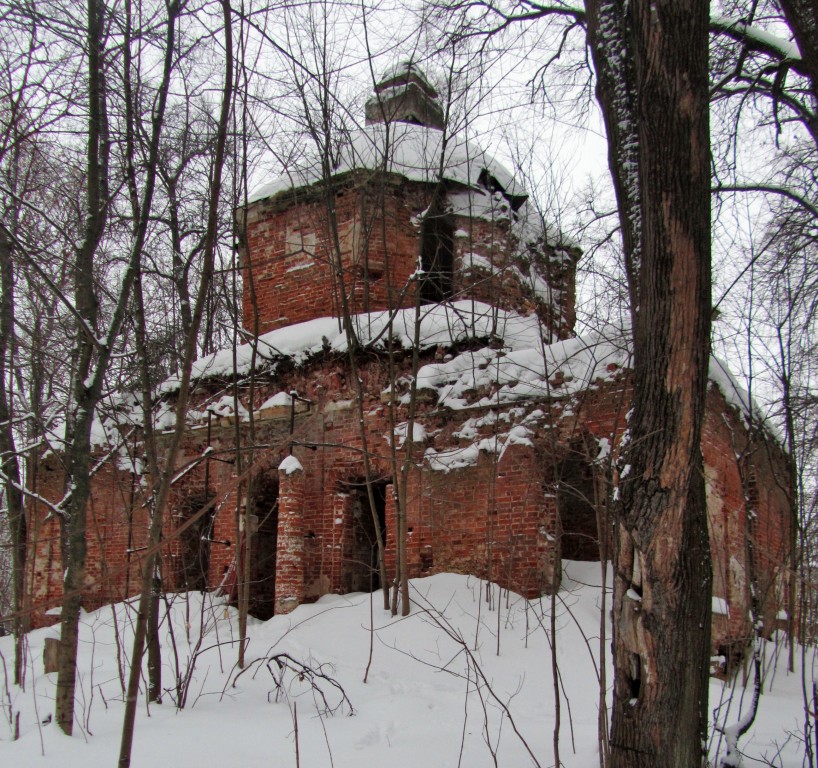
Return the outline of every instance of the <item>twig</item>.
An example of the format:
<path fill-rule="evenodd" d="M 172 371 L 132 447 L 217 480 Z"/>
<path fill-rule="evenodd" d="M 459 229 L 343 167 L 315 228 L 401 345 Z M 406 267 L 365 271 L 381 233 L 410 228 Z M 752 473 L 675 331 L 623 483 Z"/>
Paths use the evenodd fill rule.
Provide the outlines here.
<path fill-rule="evenodd" d="M 266 666 L 274 680 L 276 687 L 276 699 L 279 693 L 285 693 L 284 676 L 287 671 L 292 672 L 300 683 L 306 681 L 323 702 L 323 711 L 328 714 L 334 714 L 346 704 L 349 710 L 349 715 L 354 714 L 354 709 L 343 687 L 338 681 L 324 672 L 325 665 L 321 664 L 314 668 L 299 661 L 286 653 L 279 653 L 266 660 Z M 322 681 L 336 690 L 340 695 L 340 701 L 335 706 L 331 706 L 322 687 Z M 278 669 L 278 675 L 272 666 L 274 662 Z"/>
<path fill-rule="evenodd" d="M 296 768 L 300 768 L 299 742 L 298 735 L 297 702 L 293 702 L 293 716 L 294 730 L 295 748 Z"/>

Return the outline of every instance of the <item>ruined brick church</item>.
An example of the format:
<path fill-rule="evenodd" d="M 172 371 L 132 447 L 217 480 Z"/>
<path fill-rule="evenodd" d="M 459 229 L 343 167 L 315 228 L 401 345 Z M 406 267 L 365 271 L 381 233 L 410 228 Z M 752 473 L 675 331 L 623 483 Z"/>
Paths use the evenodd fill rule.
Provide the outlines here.
<path fill-rule="evenodd" d="M 449 570 L 491 580 L 531 598 L 559 588 L 562 559 L 597 559 L 612 530 L 606 512 L 616 487 L 616 458 L 631 397 L 627 344 L 614 333 L 575 336 L 575 267 L 581 252 L 543 222 L 518 180 L 476 144 L 446 132 L 437 93 L 417 67 L 401 64 L 385 74 L 366 106 L 366 124 L 331 153 L 259 188 L 239 215 L 245 235 L 241 247 L 244 329 L 253 341 L 196 361 L 194 392 L 167 520 L 161 566 L 167 589 L 230 589 L 237 561 L 250 546 L 251 613 L 264 619 L 326 594 L 373 590 L 380 585 L 376 540 L 384 540 L 386 578 L 394 578 L 399 533 L 410 578 Z M 714 569 L 714 647 L 727 646 L 749 635 L 750 551 L 769 627 L 784 614 L 792 527 L 786 460 L 763 430 L 747 428 L 750 406 L 725 369 L 712 363 L 703 446 Z M 89 515 L 86 605 L 122 599 L 138 590 L 140 548 L 148 535 L 138 441 L 130 440 L 97 473 Z M 35 603 L 60 596 L 62 571 L 57 524 L 34 504 L 30 511 L 32 597 Z M 58 497 L 63 477 L 53 455 L 37 471 L 38 492 Z M 177 385 L 170 380 L 162 388 L 169 403 Z M 129 403 L 123 397 L 120 418 L 127 423 Z M 127 430 L 109 423 L 106 430 L 119 436 Z M 398 526 L 396 501 L 406 516 Z"/>

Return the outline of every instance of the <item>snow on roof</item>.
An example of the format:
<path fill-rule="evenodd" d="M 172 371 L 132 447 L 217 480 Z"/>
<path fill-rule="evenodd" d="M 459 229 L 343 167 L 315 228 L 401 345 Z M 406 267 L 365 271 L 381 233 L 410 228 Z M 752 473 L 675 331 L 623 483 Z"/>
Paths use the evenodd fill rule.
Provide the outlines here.
<path fill-rule="evenodd" d="M 417 64 L 409 59 L 404 60 L 398 60 L 386 68 L 382 73 L 379 80 L 379 84 L 394 80 L 405 78 L 412 75 L 424 83 L 430 90 L 434 90 L 425 74 Z"/>
<path fill-rule="evenodd" d="M 535 398 L 569 396 L 627 365 L 627 353 L 619 346 L 601 339 L 589 341 L 578 338 L 548 344 L 547 332 L 535 315 L 524 316 L 479 302 L 465 300 L 447 304 L 436 304 L 422 308 L 420 320 L 420 348 L 450 347 L 468 339 L 494 339 L 491 345 L 457 355 L 446 361 L 423 366 L 418 373 L 418 387 L 439 389 L 439 402 L 455 409 Z M 298 364 L 323 351 L 344 352 L 347 348 L 347 340 L 337 318 L 324 317 L 269 332 L 259 338 L 256 359 L 258 369 L 273 372 L 278 362 L 287 359 Z M 351 319 L 361 344 L 384 348 L 387 328 L 391 317 L 393 338 L 406 349 L 412 346 L 415 333 L 415 309 L 403 309 L 393 313 L 381 312 L 358 314 Z M 195 361 L 193 368 L 193 379 L 242 377 L 250 373 L 253 346 L 244 343 L 235 350 L 224 349 Z M 494 385 L 498 389 L 491 397 L 475 400 L 466 394 L 482 385 Z M 178 379 L 172 377 L 162 385 L 162 391 L 171 392 L 178 388 Z M 556 375 L 558 383 L 548 381 Z"/>
<path fill-rule="evenodd" d="M 525 316 L 480 302 L 465 300 L 421 307 L 419 339 L 421 349 L 448 348 L 466 340 L 492 339 L 491 343 L 420 367 L 417 377 L 417 388 L 437 390 L 437 403 L 455 410 L 571 397 L 596 383 L 609 380 L 630 366 L 630 354 L 623 340 L 614 334 L 601 334 L 551 342 L 535 314 Z M 274 373 L 279 362 L 286 360 L 297 365 L 324 351 L 342 353 L 347 350 L 347 339 L 337 317 L 323 317 L 268 332 L 257 339 L 256 370 Z M 394 340 L 405 349 L 413 347 L 416 313 L 414 308 L 388 312 L 362 313 L 351 318 L 361 344 L 383 350 L 390 318 Z M 192 374 L 193 380 L 241 378 L 250 374 L 253 355 L 251 343 L 220 350 L 194 362 Z M 750 399 L 720 359 L 712 356 L 708 378 L 719 388 L 730 406 L 766 425 L 756 406 L 750 407 Z M 172 393 L 178 388 L 179 378 L 171 377 L 160 386 L 161 392 Z M 290 402 L 285 392 L 273 397 L 276 405 Z"/>
<path fill-rule="evenodd" d="M 287 476 L 297 471 L 303 470 L 303 467 L 296 457 L 291 454 L 286 457 L 278 466 L 278 470 L 284 472 Z"/>
<path fill-rule="evenodd" d="M 718 387 L 728 404 L 736 409 L 749 420 L 754 420 L 768 428 L 771 428 L 758 406 L 753 400 L 748 392 L 740 386 L 726 364 L 714 355 L 711 355 L 708 374 L 709 380 Z"/>
<path fill-rule="evenodd" d="M 628 354 L 626 350 L 602 340 L 591 341 L 577 337 L 551 344 L 507 346 L 500 350 L 489 347 L 462 353 L 445 362 L 426 365 L 418 371 L 418 388 L 438 389 L 438 403 L 453 409 L 488 406 L 547 398 L 562 398 L 578 393 L 594 383 L 611 378 L 616 371 L 627 366 Z M 481 391 L 487 393 L 476 398 L 473 393 Z"/>
<path fill-rule="evenodd" d="M 420 366 L 417 375 L 417 389 L 436 390 L 436 404 L 453 410 L 492 409 L 478 419 L 468 418 L 453 436 L 473 443 L 440 449 L 428 448 L 424 456 L 430 468 L 446 472 L 476 462 L 480 451 L 502 455 L 510 445 L 529 444 L 527 423 L 543 416 L 541 411 L 526 412 L 532 405 L 545 400 L 564 400 L 615 377 L 630 366 L 630 354 L 620 335 L 607 333 L 547 343 L 546 330 L 534 314 L 526 316 L 467 300 L 446 304 L 436 304 L 421 308 L 419 336 L 421 348 L 450 348 L 458 342 L 488 339 L 487 344 Z M 347 350 L 346 336 L 336 318 L 324 317 L 269 332 L 258 339 L 256 369 L 272 374 L 283 359 L 299 364 L 324 351 L 342 353 Z M 134 395 L 118 398 L 116 406 L 99 413 L 92 430 L 92 444 L 98 449 L 115 452 L 119 467 L 139 474 L 142 470 L 125 449 L 122 428 L 139 423 L 142 414 Z M 393 337 L 403 348 L 411 348 L 415 335 L 416 309 L 381 312 L 352 316 L 360 344 L 383 348 L 391 316 Z M 192 380 L 242 378 L 250 373 L 253 356 L 250 343 L 199 358 L 193 365 Z M 720 389 L 729 405 L 770 428 L 744 390 L 740 388 L 724 363 L 712 356 L 708 377 Z M 186 420 L 190 426 L 207 419 L 207 412 L 247 419 L 247 409 L 229 396 L 221 396 L 204 410 L 189 410 Z M 172 403 L 165 401 L 154 412 L 156 430 L 173 429 L 175 417 Z M 479 436 L 482 425 L 499 420 L 508 422 L 510 427 L 487 438 Z M 64 424 L 49 433 L 50 449 L 61 450 L 65 445 Z M 289 405 L 292 395 L 280 391 L 260 406 Z M 421 443 L 427 436 L 424 425 L 414 423 L 413 440 Z M 178 389 L 179 378 L 170 378 L 159 389 L 170 394 Z M 403 445 L 408 427 L 404 423 L 395 429 L 396 443 Z M 399 402 L 408 402 L 409 395 L 399 381 L 396 396 Z M 298 468 L 291 463 L 279 467 L 288 474 Z"/>
<path fill-rule="evenodd" d="M 393 123 L 389 125 L 377 124 L 352 132 L 340 148 L 339 158 L 333 170 L 336 175 L 355 170 L 384 171 L 401 175 L 411 181 L 436 182 L 441 178 L 475 189 L 481 188 L 480 182 L 487 174 L 499 184 L 508 196 L 523 198 L 528 195 L 525 190 L 500 163 L 474 143 L 457 136 L 448 135 L 437 129 L 405 123 Z M 289 169 L 287 175 L 261 185 L 252 192 L 248 199 L 249 203 L 269 198 L 283 191 L 316 183 L 322 178 L 320 162 L 316 157 L 314 161 Z"/>
<path fill-rule="evenodd" d="M 259 410 L 263 410 L 268 408 L 286 406 L 290 406 L 293 398 L 292 394 L 287 392 L 281 391 L 270 397 L 259 406 Z"/>
<path fill-rule="evenodd" d="M 506 449 L 512 445 L 519 445 L 534 446 L 529 436 L 533 432 L 522 424 L 513 427 L 508 431 L 480 439 L 466 446 L 446 449 L 438 451 L 433 448 L 428 448 L 424 454 L 424 458 L 431 469 L 446 472 L 476 464 L 480 452 L 496 454 L 498 463 L 502 458 Z"/>
<path fill-rule="evenodd" d="M 446 346 L 471 338 L 487 337 L 493 334 L 505 334 L 511 339 L 524 340 L 529 346 L 539 342 L 540 331 L 537 319 L 499 310 L 480 302 L 460 301 L 451 304 L 431 305 L 421 309 L 421 347 Z M 323 350 L 342 352 L 347 349 L 346 336 L 337 317 L 322 317 L 269 332 L 260 336 L 257 342 L 257 368 L 274 367 L 277 361 L 287 359 L 299 364 Z M 394 339 L 406 348 L 411 347 L 414 339 L 415 309 L 402 309 L 391 314 L 386 311 L 359 314 L 351 318 L 361 344 L 383 346 L 388 323 L 392 320 Z M 235 368 L 233 348 L 226 348 L 193 362 L 193 379 L 216 378 L 230 378 L 249 374 L 253 349 L 248 342 L 235 348 Z M 162 385 L 162 391 L 171 392 L 178 388 L 178 378 L 172 377 Z"/>

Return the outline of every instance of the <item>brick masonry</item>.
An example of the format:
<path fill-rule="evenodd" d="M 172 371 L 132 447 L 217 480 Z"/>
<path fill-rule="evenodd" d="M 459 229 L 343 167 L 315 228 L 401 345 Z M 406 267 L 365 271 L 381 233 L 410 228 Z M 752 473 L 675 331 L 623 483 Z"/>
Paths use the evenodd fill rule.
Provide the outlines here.
<path fill-rule="evenodd" d="M 409 278 L 417 269 L 422 237 L 422 215 L 429 207 L 435 185 L 408 181 L 395 175 L 358 171 L 333 179 L 332 185 L 321 185 L 293 190 L 253 204 L 245 214 L 246 236 L 242 244 L 243 322 L 246 330 L 260 333 L 332 314 L 366 312 L 412 306 L 415 294 Z M 526 314 L 535 310 L 558 339 L 572 334 L 574 321 L 574 263 L 579 251 L 559 252 L 545 244 L 523 248 L 512 230 L 507 214 L 492 219 L 451 213 L 445 217 L 452 234 L 453 267 L 451 289 L 453 296 L 473 298 Z M 547 279 L 555 297 L 549 303 L 536 294 L 527 276 L 532 261 Z M 480 257 L 476 265 L 470 254 Z"/>
<path fill-rule="evenodd" d="M 321 595 L 376 587 L 379 580 L 372 548 L 379 528 L 385 538 L 387 578 L 395 576 L 395 492 L 407 449 L 390 450 L 391 426 L 409 418 L 406 406 L 389 407 L 390 367 L 385 354 L 361 353 L 357 361 L 362 396 L 360 404 L 348 358 L 327 351 L 300 368 L 280 367 L 275 375 L 261 375 L 252 389 L 237 383 L 236 394 L 246 407 L 256 409 L 274 393 L 295 391 L 309 403 L 299 401 L 290 435 L 290 406 L 254 410 L 254 425 L 212 415 L 207 425 L 187 430 L 176 470 L 186 469 L 174 487 L 165 526 L 162 568 L 167 588 L 233 588 L 236 557 L 245 538 L 237 523 L 246 503 L 247 484 L 238 471 L 251 461 L 255 503 L 251 511 L 254 592 L 250 602 L 261 616 L 284 612 Z M 412 577 L 450 570 L 492 580 L 532 598 L 559 587 L 563 549 L 576 557 L 598 558 L 599 536 L 611 536 L 610 522 L 599 518 L 616 478 L 597 457 L 602 438 L 617 446 L 632 395 L 626 370 L 572 398 L 560 397 L 558 381 L 551 399 L 510 406 L 454 411 L 438 407 L 434 393 L 420 392 L 416 416 L 427 436 L 412 448 L 406 491 L 408 573 Z M 322 187 L 295 190 L 255 204 L 245 214 L 247 233 L 242 252 L 245 328 L 262 332 L 348 309 L 354 312 L 409 306 L 414 299 L 406 289 L 421 247 L 420 214 L 429 206 L 431 186 L 392 176 L 378 178 L 355 172 Z M 767 627 L 773 627 L 785 597 L 791 524 L 786 461 L 778 445 L 764 437 L 751 438 L 741 418 L 714 387 L 709 390 L 703 440 L 716 595 L 728 609 L 714 617 L 714 648 L 726 648 L 747 638 L 751 559 L 762 591 Z M 572 335 L 574 318 L 574 263 L 544 245 L 533 256 L 550 280 L 556 299 L 546 305 L 520 279 L 520 246 L 505 220 L 453 216 L 453 292 L 524 313 L 536 312 L 556 339 Z M 92 607 L 136 593 L 148 522 L 143 493 L 148 481 L 106 463 L 96 477 L 89 512 L 86 607 Z M 31 540 L 30 589 L 38 622 L 47 622 L 44 610 L 60 602 L 62 569 L 58 525 L 39 504 L 29 506 Z M 432 467 L 423 453 L 470 445 L 458 432 L 467 417 L 488 416 L 477 437 L 493 437 L 526 420 L 531 440 L 509 446 L 501 453 L 481 451 L 473 463 L 447 472 Z M 57 500 L 65 479 L 53 455 L 31 473 L 38 494 Z M 230 381 L 201 381 L 194 394 L 196 408 L 233 389 Z M 393 360 L 395 381 L 411 374 L 411 354 L 403 350 Z M 289 473 L 277 469 L 291 448 L 301 467 Z M 368 451 L 374 510 L 366 492 L 363 452 Z M 476 254 L 493 268 L 474 267 L 467 254 Z M 423 352 L 421 363 L 438 359 L 441 349 Z M 196 516 L 187 533 L 177 535 L 178 527 Z"/>

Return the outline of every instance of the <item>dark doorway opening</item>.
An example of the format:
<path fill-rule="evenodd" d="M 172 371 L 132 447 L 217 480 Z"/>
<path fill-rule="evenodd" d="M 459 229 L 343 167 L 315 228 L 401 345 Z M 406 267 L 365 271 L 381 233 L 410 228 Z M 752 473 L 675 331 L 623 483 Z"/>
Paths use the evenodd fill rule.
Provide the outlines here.
<path fill-rule="evenodd" d="M 350 494 L 345 519 L 345 539 L 342 583 L 345 592 L 365 592 L 378 590 L 381 586 L 376 529 L 369 500 L 365 481 L 361 479 L 345 484 L 345 491 Z M 377 524 L 384 539 L 386 535 L 386 497 L 388 481 L 380 480 L 371 483 L 375 505 Z"/>
<path fill-rule="evenodd" d="M 438 303 L 451 297 L 453 291 L 454 245 L 453 226 L 449 217 L 433 204 L 430 207 L 423 220 L 421 235 L 421 263 L 424 274 L 421 290 L 421 299 L 423 303 Z"/>
<path fill-rule="evenodd" d="M 250 512 L 250 522 L 253 533 L 251 540 L 251 558 L 249 604 L 249 613 L 258 619 L 265 620 L 269 619 L 274 615 L 275 601 L 275 582 L 278 530 L 278 481 L 262 475 L 254 480 L 253 499 L 253 506 Z"/>
<path fill-rule="evenodd" d="M 567 456 L 561 467 L 557 497 L 562 532 L 561 543 L 561 557 L 567 559 L 586 561 L 598 561 L 600 557 L 595 496 L 593 468 L 581 453 L 577 452 Z"/>
<path fill-rule="evenodd" d="M 179 535 L 179 554 L 176 564 L 174 582 L 178 589 L 185 591 L 206 591 L 208 587 L 208 579 L 210 563 L 212 531 L 215 507 L 200 516 L 186 529 Z M 187 495 L 178 507 L 175 515 L 177 527 L 181 526 L 199 513 L 213 497 L 201 492 Z"/>

